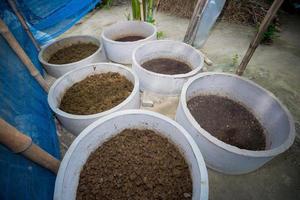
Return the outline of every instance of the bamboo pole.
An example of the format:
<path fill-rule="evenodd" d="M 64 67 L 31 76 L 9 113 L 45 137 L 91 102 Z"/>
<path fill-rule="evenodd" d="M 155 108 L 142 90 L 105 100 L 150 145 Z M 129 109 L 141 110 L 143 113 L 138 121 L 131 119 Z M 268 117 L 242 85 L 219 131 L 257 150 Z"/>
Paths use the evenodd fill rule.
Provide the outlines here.
<path fill-rule="evenodd" d="M 44 90 L 48 93 L 49 89 L 49 87 L 46 82 L 41 75 L 30 59 L 20 45 L 16 39 L 13 35 L 9 30 L 5 23 L 0 18 L 0 32 L 2 35 L 6 40 L 10 46 L 19 57 L 24 64 L 27 68 L 31 75 L 32 76 L 34 77 Z"/>
<path fill-rule="evenodd" d="M 141 20 L 141 14 L 139 0 L 131 0 L 132 6 L 132 16 L 133 20 Z"/>
<path fill-rule="evenodd" d="M 143 4 L 147 2 L 145 2 L 143 3 L 143 0 L 139 0 L 140 10 L 141 21 L 145 21 L 145 17 L 144 13 L 145 15 L 144 5 L 145 5 L 147 4 Z"/>
<path fill-rule="evenodd" d="M 263 35 L 267 29 L 269 25 L 272 21 L 276 14 L 278 10 L 282 4 L 284 0 L 274 0 L 274 1 L 263 20 L 260 26 L 258 31 L 255 36 L 251 42 L 245 55 L 242 61 L 236 71 L 236 74 L 241 75 L 239 76 L 243 75 L 244 72 L 250 60 L 259 44 L 263 37 Z"/>
<path fill-rule="evenodd" d="M 151 19 L 152 21 L 153 19 L 153 0 L 148 0 L 147 14 L 145 15 L 147 15 L 146 20 L 147 21 Z"/>
<path fill-rule="evenodd" d="M 147 9 L 147 4 L 148 0 L 141 0 L 142 4 L 142 10 L 143 8 L 141 16 L 142 14 L 143 16 L 143 21 L 147 21 L 146 13 Z"/>
<path fill-rule="evenodd" d="M 24 19 L 24 18 L 21 14 L 17 8 L 16 4 L 15 4 L 14 0 L 8 0 L 8 2 L 10 6 L 18 18 L 22 26 L 25 30 L 27 34 L 31 40 L 38 51 L 42 50 L 41 49 L 39 45 L 35 39 Z"/>
<path fill-rule="evenodd" d="M 206 6 L 208 2 L 208 0 L 198 0 L 194 10 L 193 13 L 192 17 L 190 21 L 184 38 L 184 42 L 188 44 L 192 45 L 195 39 L 197 30 L 197 26 L 198 22 L 201 18 L 203 14 L 204 9 Z"/>
<path fill-rule="evenodd" d="M 26 135 L 18 131 L 18 130 L 2 119 L 0 117 L 0 143 L 4 145 L 14 152 L 15 153 L 19 153 L 21 154 L 32 161 L 50 170 L 54 173 L 57 174 L 59 168 L 60 162 L 59 160 L 58 160 L 48 153 L 32 142 L 32 139 Z"/>

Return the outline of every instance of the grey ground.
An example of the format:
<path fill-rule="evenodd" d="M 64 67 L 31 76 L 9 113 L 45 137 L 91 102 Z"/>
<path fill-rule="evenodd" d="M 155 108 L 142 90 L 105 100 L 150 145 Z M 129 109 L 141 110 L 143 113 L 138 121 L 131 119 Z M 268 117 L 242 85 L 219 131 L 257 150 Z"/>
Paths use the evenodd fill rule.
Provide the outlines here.
<path fill-rule="evenodd" d="M 275 40 L 274 44 L 269 46 L 263 45 L 259 46 L 249 64 L 246 71 L 245 76 L 266 88 L 275 94 L 288 108 L 293 115 L 296 123 L 297 137 L 293 146 L 286 152 L 278 156 L 261 168 L 254 172 L 246 175 L 234 176 L 224 175 L 213 171 L 209 169 L 209 193 L 210 199 L 241 199 L 250 200 L 254 199 L 271 200 L 283 199 L 292 200 L 300 199 L 300 16 L 286 16 L 281 17 L 282 23 L 280 37 Z M 246 26 L 231 24 L 224 22 L 218 22 L 212 31 L 210 36 L 204 47 L 201 50 L 214 62 L 213 66 L 206 66 L 206 70 L 211 71 L 220 71 L 233 73 L 245 52 L 255 32 L 255 28 Z M 108 26 L 120 20 L 126 20 L 126 16 L 130 11 L 127 6 L 119 6 L 108 9 L 96 10 L 90 13 L 61 37 L 73 35 L 84 34 L 92 35 L 99 37 L 104 27 Z M 155 16 L 158 31 L 163 31 L 166 39 L 182 40 L 190 20 L 167 15 L 162 13 L 156 13 Z M 167 98 L 149 94 L 144 94 L 142 99 L 151 99 L 155 104 L 153 108 L 143 108 L 157 111 L 173 118 L 175 114 L 178 101 L 178 97 L 171 97 Z M 61 143 L 62 156 L 75 137 L 63 130 L 59 131 Z M 238 60 L 233 59 L 237 54 Z"/>

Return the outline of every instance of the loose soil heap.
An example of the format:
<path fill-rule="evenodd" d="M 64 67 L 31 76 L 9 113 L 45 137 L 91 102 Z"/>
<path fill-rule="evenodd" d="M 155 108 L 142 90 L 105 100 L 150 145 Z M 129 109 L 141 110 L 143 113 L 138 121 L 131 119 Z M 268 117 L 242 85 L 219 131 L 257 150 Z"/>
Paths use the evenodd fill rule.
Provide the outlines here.
<path fill-rule="evenodd" d="M 98 50 L 99 46 L 91 43 L 79 43 L 77 44 L 73 44 L 70 46 L 59 50 L 52 55 L 48 61 L 48 63 L 55 64 L 66 64 L 76 62 L 81 60 L 91 55 Z"/>
<path fill-rule="evenodd" d="M 224 142 L 242 149 L 255 150 L 265 150 L 266 142 L 264 130 L 259 122 L 251 112 L 247 110 L 244 106 L 228 98 L 215 95 L 202 95 L 194 97 L 187 102 L 188 108 L 195 119 L 200 125 L 200 126 L 211 134 Z"/>
<path fill-rule="evenodd" d="M 115 39 L 115 41 L 124 42 L 131 42 L 141 40 L 146 38 L 142 36 L 126 36 L 124 37 L 120 37 L 122 38 Z"/>
<path fill-rule="evenodd" d="M 153 200 L 158 199 L 165 199 L 176 200 L 191 199 L 192 193 L 192 181 L 189 170 L 184 158 L 176 147 L 165 138 L 157 134 L 151 130 L 126 129 L 119 134 L 106 142 L 94 152 L 89 157 L 81 172 L 77 193 L 77 200 L 89 199 L 90 200 L 96 199 L 107 200 L 122 200 L 127 199 L 136 200 L 149 199 Z"/>
<path fill-rule="evenodd" d="M 162 74 L 167 74 L 171 75 L 178 74 L 184 74 L 189 72 L 192 71 L 192 68 L 188 65 L 185 63 L 174 59 L 164 58 L 156 58 L 158 59 L 153 59 L 145 62 L 145 63 L 142 64 L 142 67 L 150 71 Z"/>
<path fill-rule="evenodd" d="M 65 93 L 63 97 L 59 108 L 64 111 L 68 113 L 80 115 L 86 115 L 98 113 L 105 111 L 112 108 L 116 106 L 126 99 L 131 93 L 133 89 L 133 84 L 123 76 L 118 73 L 108 72 L 110 73 L 105 73 L 92 75 L 79 82 L 76 83 L 69 88 Z"/>

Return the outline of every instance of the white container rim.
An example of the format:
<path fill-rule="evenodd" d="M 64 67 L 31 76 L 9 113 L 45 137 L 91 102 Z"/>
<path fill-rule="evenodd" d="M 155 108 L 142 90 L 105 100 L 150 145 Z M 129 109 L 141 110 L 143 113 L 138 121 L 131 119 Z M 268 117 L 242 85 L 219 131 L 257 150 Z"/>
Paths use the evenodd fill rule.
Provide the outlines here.
<path fill-rule="evenodd" d="M 39 60 L 43 65 L 47 65 L 53 67 L 64 67 L 71 66 L 75 64 L 80 64 L 80 63 L 85 61 L 89 59 L 102 50 L 102 43 L 96 37 L 88 35 L 74 35 L 76 36 L 71 36 L 59 39 L 52 42 L 42 47 L 42 48 L 38 55 Z M 58 42 L 66 40 L 72 39 L 75 38 L 91 38 L 96 40 L 97 42 L 98 40 L 98 48 L 94 53 L 87 57 L 78 61 L 70 63 L 62 64 L 54 64 L 48 63 L 48 62 L 44 60 L 43 55 L 47 48 L 53 45 Z"/>
<path fill-rule="evenodd" d="M 101 124 L 113 118 L 126 114 L 130 114 L 137 115 L 142 114 L 155 117 L 160 119 L 166 121 L 176 127 L 185 137 L 189 143 L 193 151 L 195 157 L 197 161 L 199 169 L 201 176 L 201 188 L 200 199 L 208 199 L 209 191 L 209 182 L 207 170 L 203 157 L 196 143 L 188 132 L 179 124 L 175 121 L 161 114 L 152 111 L 132 109 L 127 110 L 119 111 L 103 117 L 97 120 L 84 129 L 75 139 L 67 151 L 60 165 L 57 177 L 63 177 L 62 179 L 56 179 L 55 186 L 55 194 L 59 193 L 60 194 L 63 187 L 64 178 L 65 178 L 64 173 L 68 167 L 70 158 L 76 147 L 80 141 L 90 133 L 90 132 Z"/>
<path fill-rule="evenodd" d="M 159 77 L 178 78 L 184 78 L 191 77 L 198 73 L 202 68 L 204 64 L 204 57 L 202 53 L 195 48 L 183 42 L 170 40 L 157 40 L 153 41 L 148 41 L 134 49 L 132 56 L 133 65 L 134 64 L 143 71 L 148 73 Z M 188 48 L 192 49 L 200 55 L 201 59 L 201 61 L 197 67 L 191 71 L 187 73 L 183 74 L 177 74 L 173 75 L 157 73 L 146 69 L 141 66 L 136 60 L 136 52 L 139 51 L 140 48 L 142 48 L 147 45 L 151 44 L 155 44 L 156 43 L 174 43 L 180 45 L 182 45 Z"/>
<path fill-rule="evenodd" d="M 138 77 L 135 72 L 131 69 L 120 64 L 110 63 L 94 63 L 86 66 L 75 69 L 65 74 L 61 77 L 55 81 L 55 82 L 51 87 L 49 91 L 48 98 L 49 105 L 50 107 L 55 113 L 60 115 L 66 118 L 73 119 L 89 119 L 98 118 L 107 115 L 116 111 L 125 105 L 129 102 L 134 98 L 136 93 L 139 93 L 139 81 Z M 100 65 L 104 67 L 107 66 L 114 66 L 126 70 L 131 73 L 131 74 L 134 78 L 134 87 L 132 91 L 128 97 L 126 99 L 116 106 L 108 110 L 99 113 L 88 115 L 81 115 L 71 114 L 63 111 L 56 105 L 55 104 L 52 98 L 53 98 L 54 89 L 57 87 L 64 78 L 70 74 L 75 73 L 86 68 L 94 67 Z"/>
<path fill-rule="evenodd" d="M 152 24 L 147 22 L 139 21 L 122 21 L 115 23 L 108 27 L 104 29 L 101 35 L 102 38 L 108 42 L 115 44 L 136 44 L 140 43 L 144 41 L 146 41 L 150 38 L 154 37 L 154 36 L 156 37 L 157 28 Z M 109 39 L 109 38 L 105 36 L 107 30 L 114 28 L 114 26 L 118 26 L 120 24 L 124 24 L 126 23 L 142 23 L 146 25 L 147 25 L 153 29 L 153 33 L 147 37 L 143 39 L 135 41 L 126 41 L 122 42 Z"/>
<path fill-rule="evenodd" d="M 227 73 L 211 72 L 206 72 L 197 75 L 191 78 L 184 84 L 180 97 L 180 103 L 183 109 L 183 111 L 188 118 L 188 119 L 197 130 L 206 138 L 211 142 L 224 149 L 230 152 L 241 155 L 245 156 L 260 157 L 269 157 L 277 155 L 287 150 L 293 143 L 295 136 L 295 126 L 293 118 L 291 114 L 285 106 L 276 98 L 274 94 L 255 83 L 243 77 L 236 75 Z M 287 116 L 289 122 L 290 130 L 288 134 L 288 138 L 282 144 L 277 147 L 272 149 L 259 151 L 255 151 L 243 149 L 237 147 L 226 143 L 220 140 L 213 136 L 199 125 L 190 112 L 187 106 L 187 100 L 186 96 L 189 86 L 196 80 L 206 76 L 212 76 L 217 75 L 229 76 L 237 78 L 246 82 L 258 88 L 266 93 L 278 103 L 283 110 Z"/>

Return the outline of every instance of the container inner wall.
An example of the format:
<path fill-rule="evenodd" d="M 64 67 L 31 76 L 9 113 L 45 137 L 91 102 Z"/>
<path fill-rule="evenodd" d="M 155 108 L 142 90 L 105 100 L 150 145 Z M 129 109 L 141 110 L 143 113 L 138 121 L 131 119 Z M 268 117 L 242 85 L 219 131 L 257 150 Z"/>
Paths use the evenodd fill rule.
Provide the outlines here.
<path fill-rule="evenodd" d="M 62 79 L 60 81 L 56 86 L 54 89 L 53 94 L 55 94 L 54 98 L 53 96 L 54 102 L 57 108 L 59 107 L 61 100 L 66 90 L 71 87 L 74 83 L 78 82 L 84 79 L 88 76 L 95 74 L 111 72 L 116 72 L 124 76 L 130 81 L 134 84 L 135 84 L 134 76 L 130 73 L 130 71 L 124 69 L 118 68 L 112 66 L 108 66 L 102 67 L 104 66 L 98 66 L 100 67 L 94 66 L 96 67 L 83 68 L 67 75 Z"/>
<path fill-rule="evenodd" d="M 61 193 L 64 198 L 62 199 L 75 199 L 77 187 L 81 170 L 84 164 L 88 158 L 91 152 L 95 151 L 103 143 L 123 130 L 127 128 L 150 129 L 162 134 L 165 137 L 169 138 L 171 142 L 177 146 L 184 156 L 189 166 L 193 183 L 193 200 L 200 199 L 200 194 L 201 176 L 196 158 L 190 144 L 180 130 L 168 122 L 149 115 L 144 115 L 137 117 L 138 116 L 135 114 L 119 116 L 97 126 L 81 139 L 72 153 L 65 172 L 63 179 L 64 183 L 63 184 L 69 187 L 62 187 Z"/>
<path fill-rule="evenodd" d="M 60 40 L 49 45 L 44 51 L 42 55 L 42 59 L 43 58 L 45 62 L 48 62 L 52 55 L 57 52 L 57 51 L 66 47 L 68 47 L 74 44 L 83 43 L 91 43 L 97 45 L 100 49 L 100 42 L 95 38 L 87 37 L 81 36 L 83 37 L 78 36 L 80 37 L 75 37 L 67 38 Z"/>
<path fill-rule="evenodd" d="M 187 91 L 186 96 L 187 101 L 196 96 L 203 94 L 211 94 L 223 96 L 227 97 L 240 103 L 250 110 L 256 117 L 262 125 L 266 131 L 266 150 L 275 148 L 279 146 L 284 143 L 288 136 L 289 130 L 289 124 L 288 117 L 277 101 L 273 99 L 270 95 L 260 88 L 253 85 L 246 81 L 241 80 L 235 77 L 230 76 L 218 75 L 214 75 L 212 76 L 206 76 L 196 80 L 190 85 Z"/>
<path fill-rule="evenodd" d="M 122 22 L 113 25 L 105 30 L 104 29 L 103 35 L 104 33 L 105 37 L 111 40 L 115 40 L 123 37 L 130 36 L 140 36 L 146 38 L 152 35 L 154 32 L 155 31 L 153 27 L 146 23 L 141 22 L 127 23 L 122 23 Z"/>
<path fill-rule="evenodd" d="M 183 44 L 175 43 L 162 43 L 156 42 L 154 43 L 145 45 L 141 47 L 136 51 L 135 58 L 138 63 L 140 66 L 144 63 L 150 60 L 160 58 L 164 58 L 175 59 L 183 62 L 187 64 L 193 69 L 199 67 L 202 58 L 200 57 L 198 53 L 196 53 L 194 49 Z"/>

